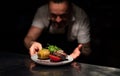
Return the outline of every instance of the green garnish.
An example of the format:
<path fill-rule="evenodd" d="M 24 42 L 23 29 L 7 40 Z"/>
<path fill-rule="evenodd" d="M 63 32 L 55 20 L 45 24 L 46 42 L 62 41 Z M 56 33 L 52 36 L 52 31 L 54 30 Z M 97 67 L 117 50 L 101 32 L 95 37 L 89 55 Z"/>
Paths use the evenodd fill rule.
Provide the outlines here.
<path fill-rule="evenodd" d="M 51 53 L 52 53 L 61 49 L 62 48 L 57 47 L 56 45 L 52 45 L 48 44 L 47 50 L 48 48 Z"/>

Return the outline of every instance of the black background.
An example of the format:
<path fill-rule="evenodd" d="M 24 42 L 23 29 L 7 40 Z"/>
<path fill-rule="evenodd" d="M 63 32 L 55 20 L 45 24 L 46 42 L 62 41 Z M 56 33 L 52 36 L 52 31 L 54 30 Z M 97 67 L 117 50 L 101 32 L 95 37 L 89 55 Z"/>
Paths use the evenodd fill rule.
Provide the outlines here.
<path fill-rule="evenodd" d="M 119 32 L 119 25 L 116 23 L 113 24 L 114 19 L 115 19 L 113 15 L 113 7 L 114 1 L 110 2 L 110 0 L 72 0 L 73 2 L 84 9 L 88 15 L 90 19 L 91 23 L 91 36 L 92 42 L 91 40 L 92 45 L 93 55 L 91 60 L 93 60 L 93 64 L 105 65 L 108 66 L 119 67 L 120 62 L 119 57 L 120 59 L 120 40 L 118 30 Z M 21 0 L 11 1 L 12 0 L 8 1 L 1 2 L 2 4 L 1 13 L 1 17 L 0 36 L 0 40 L 1 46 L 0 44 L 0 49 L 1 53 L 3 51 L 13 52 L 17 53 L 28 54 L 28 50 L 24 47 L 23 40 L 30 26 L 34 15 L 38 7 L 46 3 L 46 0 Z"/>

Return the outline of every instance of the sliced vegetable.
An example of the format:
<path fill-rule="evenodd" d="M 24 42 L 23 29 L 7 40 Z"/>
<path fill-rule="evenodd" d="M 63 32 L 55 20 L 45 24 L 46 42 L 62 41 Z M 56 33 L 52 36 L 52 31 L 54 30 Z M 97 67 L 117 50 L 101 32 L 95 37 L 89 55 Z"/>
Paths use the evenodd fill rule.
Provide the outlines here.
<path fill-rule="evenodd" d="M 56 62 L 61 61 L 61 58 L 51 54 L 50 53 L 49 57 L 51 61 Z"/>

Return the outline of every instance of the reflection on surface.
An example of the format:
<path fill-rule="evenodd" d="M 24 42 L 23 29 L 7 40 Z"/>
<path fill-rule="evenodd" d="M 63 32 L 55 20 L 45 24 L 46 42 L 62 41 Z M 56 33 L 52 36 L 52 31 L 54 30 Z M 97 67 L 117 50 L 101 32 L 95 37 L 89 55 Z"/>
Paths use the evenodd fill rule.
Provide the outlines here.
<path fill-rule="evenodd" d="M 80 75 L 89 76 L 120 76 L 120 69 L 111 67 L 103 66 L 96 65 L 84 64 L 81 63 L 81 71 Z"/>
<path fill-rule="evenodd" d="M 60 66 L 45 66 L 37 64 L 32 61 L 29 56 L 19 54 L 9 53 L 0 53 L 0 62 L 1 60 L 0 67 L 0 76 L 120 76 L 120 69 L 112 67 L 108 67 L 104 66 L 95 65 L 83 63 L 73 62 L 69 64 Z"/>
<path fill-rule="evenodd" d="M 26 65 L 29 67 L 29 70 L 32 74 L 32 76 L 67 76 L 65 75 L 70 76 L 119 76 L 120 74 L 120 69 L 116 68 L 101 66 L 88 64 L 82 63 L 73 62 L 70 64 L 62 66 L 45 66 L 37 64 L 32 61 L 29 61 L 29 64 Z"/>
<path fill-rule="evenodd" d="M 58 66 L 46 66 L 37 64 L 32 61 L 29 60 L 27 63 L 27 68 L 28 66 L 30 71 L 33 75 L 31 76 L 67 76 L 65 75 L 70 76 L 74 76 L 74 73 L 71 71 L 76 70 L 80 71 L 80 65 L 77 64 L 79 63 L 74 62 L 70 64 L 66 65 Z M 79 74 L 76 74 L 76 76 L 79 76 Z M 77 73 L 79 73 L 78 71 Z"/>
<path fill-rule="evenodd" d="M 76 70 L 80 72 L 81 68 L 81 66 L 78 62 L 75 62 L 71 63 L 71 66 Z"/>

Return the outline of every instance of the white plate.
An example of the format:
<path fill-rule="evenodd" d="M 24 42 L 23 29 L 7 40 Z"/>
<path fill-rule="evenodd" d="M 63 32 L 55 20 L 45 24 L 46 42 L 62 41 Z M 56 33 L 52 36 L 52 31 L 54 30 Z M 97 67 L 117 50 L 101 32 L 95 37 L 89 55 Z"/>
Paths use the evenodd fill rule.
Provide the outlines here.
<path fill-rule="evenodd" d="M 73 61 L 73 58 L 72 57 L 68 55 L 66 59 L 68 59 L 68 60 L 57 62 L 51 62 L 50 59 L 44 60 L 38 59 L 38 55 L 36 54 L 32 56 L 31 55 L 31 59 L 35 62 L 39 64 L 52 66 L 63 65 L 69 63 Z"/>

